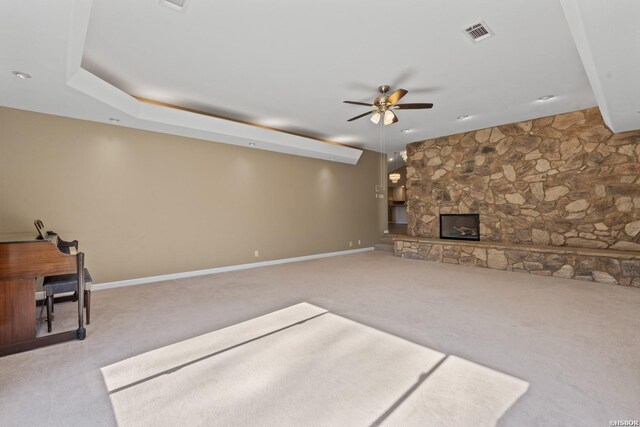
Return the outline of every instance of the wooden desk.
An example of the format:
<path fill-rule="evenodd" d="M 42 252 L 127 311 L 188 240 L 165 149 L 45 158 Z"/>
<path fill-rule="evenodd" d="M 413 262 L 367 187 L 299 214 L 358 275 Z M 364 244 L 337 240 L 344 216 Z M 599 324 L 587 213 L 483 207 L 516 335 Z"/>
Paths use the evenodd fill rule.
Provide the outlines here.
<path fill-rule="evenodd" d="M 8 234 L 0 234 L 0 356 L 27 350 L 73 339 L 84 339 L 86 335 L 83 316 L 84 296 L 84 254 L 68 255 L 61 252 L 56 246 L 57 236 L 53 236 L 48 240 L 37 240 L 33 234 L 12 233 Z M 78 307 L 78 329 L 36 338 L 35 293 L 36 277 L 60 275 L 73 273 L 79 274 Z"/>

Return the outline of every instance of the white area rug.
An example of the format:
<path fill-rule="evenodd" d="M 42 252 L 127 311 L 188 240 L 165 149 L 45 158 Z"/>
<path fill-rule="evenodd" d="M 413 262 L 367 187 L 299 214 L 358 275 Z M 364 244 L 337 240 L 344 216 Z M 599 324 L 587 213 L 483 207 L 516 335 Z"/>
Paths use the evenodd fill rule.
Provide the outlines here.
<path fill-rule="evenodd" d="M 116 419 L 120 426 L 232 425 L 299 426 L 356 426 L 383 425 L 406 426 L 493 426 L 528 388 L 527 382 L 451 355 L 446 355 L 341 317 L 311 304 L 302 303 L 223 329 L 158 349 L 106 366 L 101 370 L 109 392 Z"/>

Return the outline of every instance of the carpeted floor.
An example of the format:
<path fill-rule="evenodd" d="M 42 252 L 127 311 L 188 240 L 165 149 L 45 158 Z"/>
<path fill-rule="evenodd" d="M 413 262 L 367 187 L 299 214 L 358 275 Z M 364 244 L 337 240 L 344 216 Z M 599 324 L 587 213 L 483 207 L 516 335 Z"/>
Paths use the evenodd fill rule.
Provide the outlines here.
<path fill-rule="evenodd" d="M 175 425 L 402 425 L 602 426 L 615 419 L 640 419 L 640 289 L 401 259 L 382 253 L 372 252 L 180 280 L 94 292 L 88 339 L 0 358 L 0 426 Z M 55 308 L 59 317 L 68 308 Z"/>

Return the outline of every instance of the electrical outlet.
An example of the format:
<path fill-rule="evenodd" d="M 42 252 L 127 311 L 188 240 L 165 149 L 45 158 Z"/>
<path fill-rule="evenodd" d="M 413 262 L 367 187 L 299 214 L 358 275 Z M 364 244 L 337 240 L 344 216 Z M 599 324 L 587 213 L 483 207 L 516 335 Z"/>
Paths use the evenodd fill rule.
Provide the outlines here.
<path fill-rule="evenodd" d="M 256 250 L 254 251 L 254 255 L 256 258 L 259 257 L 259 252 L 260 251 Z"/>
<path fill-rule="evenodd" d="M 349 247 L 353 247 L 353 241 L 349 241 Z"/>

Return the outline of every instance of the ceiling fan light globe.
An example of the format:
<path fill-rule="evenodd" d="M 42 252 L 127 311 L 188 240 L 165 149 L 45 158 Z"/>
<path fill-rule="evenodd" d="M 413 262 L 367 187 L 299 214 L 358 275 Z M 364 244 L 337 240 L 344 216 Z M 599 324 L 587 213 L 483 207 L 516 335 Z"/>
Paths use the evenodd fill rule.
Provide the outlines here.
<path fill-rule="evenodd" d="M 379 123 L 382 116 L 380 112 L 377 112 L 373 114 L 370 120 L 375 124 L 377 124 Z"/>
<path fill-rule="evenodd" d="M 395 115 L 392 110 L 386 110 L 384 114 L 384 125 L 388 125 L 394 123 Z"/>

